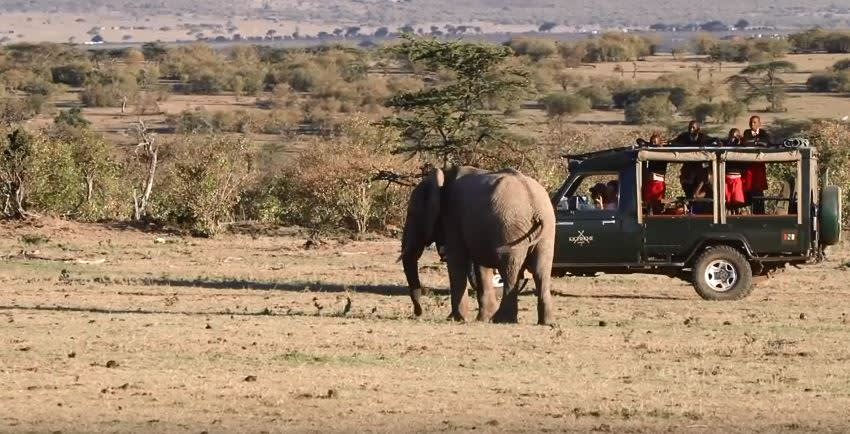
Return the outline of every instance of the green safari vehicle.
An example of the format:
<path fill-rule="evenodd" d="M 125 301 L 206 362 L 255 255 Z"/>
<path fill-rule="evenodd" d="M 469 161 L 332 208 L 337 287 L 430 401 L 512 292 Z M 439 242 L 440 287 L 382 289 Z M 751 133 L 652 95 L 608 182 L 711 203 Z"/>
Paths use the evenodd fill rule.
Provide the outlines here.
<path fill-rule="evenodd" d="M 805 264 L 823 260 L 825 247 L 839 242 L 841 233 L 841 192 L 837 186 L 819 186 L 816 149 L 797 139 L 776 147 L 657 147 L 635 146 L 569 156 L 569 176 L 552 198 L 556 213 L 557 229 L 553 275 L 592 276 L 599 272 L 610 274 L 649 273 L 681 278 L 691 282 L 699 295 L 707 300 L 731 300 L 743 298 L 751 292 L 754 277 L 766 277 L 789 264 Z M 748 196 L 746 205 L 727 206 L 726 198 L 726 168 L 761 166 L 769 176 L 767 191 Z M 654 203 L 643 203 L 642 186 L 647 176 L 657 176 L 646 169 L 654 162 L 666 166 L 664 199 Z M 679 186 L 684 166 L 701 168 L 705 174 L 706 194 L 689 198 Z M 607 202 L 594 204 L 592 196 L 599 191 L 600 185 L 608 188 Z"/>

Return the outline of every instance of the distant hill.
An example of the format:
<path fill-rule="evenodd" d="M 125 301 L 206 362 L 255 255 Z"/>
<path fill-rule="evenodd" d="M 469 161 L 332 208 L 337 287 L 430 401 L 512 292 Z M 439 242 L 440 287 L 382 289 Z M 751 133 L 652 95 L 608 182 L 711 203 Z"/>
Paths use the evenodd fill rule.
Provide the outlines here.
<path fill-rule="evenodd" d="M 410 24 L 451 23 L 462 24 L 473 22 L 500 24 L 540 24 L 547 22 L 569 26 L 597 25 L 602 27 L 647 26 L 658 22 L 671 23 L 687 23 L 720 20 L 731 25 L 743 18 L 753 25 L 792 28 L 819 25 L 825 27 L 850 27 L 850 2 L 834 0 L 716 0 L 710 1 L 672 0 L 466 0 L 461 2 L 448 0 L 193 0 L 5 0 L 0 3 L 0 10 L 83 13 L 113 11 L 137 16 L 152 15 L 192 14 L 219 17 L 261 16 L 300 21 L 373 26 Z"/>

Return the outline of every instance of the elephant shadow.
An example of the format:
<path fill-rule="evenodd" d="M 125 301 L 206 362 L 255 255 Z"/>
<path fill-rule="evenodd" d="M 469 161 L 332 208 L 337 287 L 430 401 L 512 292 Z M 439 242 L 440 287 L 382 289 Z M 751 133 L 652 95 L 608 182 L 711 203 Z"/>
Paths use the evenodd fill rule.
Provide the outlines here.
<path fill-rule="evenodd" d="M 351 292 L 390 296 L 402 296 L 409 297 L 409 290 L 407 286 L 390 284 L 346 284 L 334 282 L 312 281 L 281 282 L 269 281 L 260 281 L 245 279 L 189 279 L 162 277 L 141 279 L 137 283 L 148 286 L 158 286 L 192 288 L 200 288 L 226 290 L 248 290 L 269 291 L 338 293 Z M 449 295 L 448 289 L 436 288 L 431 288 L 429 292 L 439 295 Z"/>

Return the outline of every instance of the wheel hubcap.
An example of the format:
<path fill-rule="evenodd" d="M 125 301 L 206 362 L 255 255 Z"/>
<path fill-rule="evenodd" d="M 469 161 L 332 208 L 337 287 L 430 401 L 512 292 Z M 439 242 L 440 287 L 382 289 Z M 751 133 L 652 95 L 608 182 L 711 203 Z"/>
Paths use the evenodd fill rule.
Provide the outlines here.
<path fill-rule="evenodd" d="M 706 269 L 704 275 L 705 282 L 714 290 L 720 292 L 725 292 L 733 288 L 737 282 L 738 278 L 737 271 L 732 263 L 725 260 L 715 260 L 710 263 Z"/>

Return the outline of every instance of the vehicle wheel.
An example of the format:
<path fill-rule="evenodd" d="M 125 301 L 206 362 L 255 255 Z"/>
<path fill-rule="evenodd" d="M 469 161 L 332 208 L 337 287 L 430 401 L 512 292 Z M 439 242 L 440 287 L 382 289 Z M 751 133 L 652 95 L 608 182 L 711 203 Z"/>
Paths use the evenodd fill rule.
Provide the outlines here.
<path fill-rule="evenodd" d="M 703 299 L 716 301 L 727 300 L 737 300 L 746 297 L 752 290 L 752 269 L 745 257 L 735 248 L 728 246 L 717 246 L 709 248 L 699 256 L 694 265 L 692 282 L 696 291 Z"/>
<path fill-rule="evenodd" d="M 824 186 L 821 195 L 819 231 L 821 245 L 829 246 L 837 244 L 841 239 L 842 227 L 841 223 L 842 219 L 841 215 L 842 205 L 842 193 L 840 187 L 834 186 Z"/>

